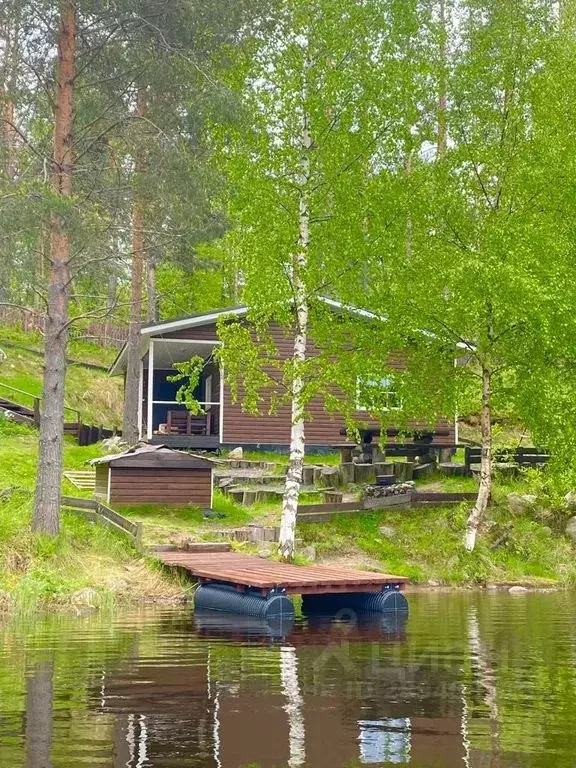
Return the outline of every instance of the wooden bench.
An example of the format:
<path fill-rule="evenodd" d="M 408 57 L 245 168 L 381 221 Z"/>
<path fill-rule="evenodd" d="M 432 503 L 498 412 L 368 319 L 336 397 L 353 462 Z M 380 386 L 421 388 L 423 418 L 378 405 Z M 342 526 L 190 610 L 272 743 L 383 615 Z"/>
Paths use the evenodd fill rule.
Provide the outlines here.
<path fill-rule="evenodd" d="M 189 411 L 179 410 L 169 410 L 167 413 L 167 420 L 168 432 L 172 434 L 197 435 L 205 435 L 210 434 L 210 425 L 211 415 L 209 412 L 204 415 L 194 416 Z"/>
<path fill-rule="evenodd" d="M 550 458 L 550 454 L 539 448 L 529 447 L 506 450 L 498 449 L 493 452 L 493 462 L 505 464 L 505 463 L 514 464 L 521 466 L 543 466 Z M 481 462 L 481 446 L 465 446 L 465 470 L 466 474 L 472 474 L 472 465 L 479 465 Z"/>

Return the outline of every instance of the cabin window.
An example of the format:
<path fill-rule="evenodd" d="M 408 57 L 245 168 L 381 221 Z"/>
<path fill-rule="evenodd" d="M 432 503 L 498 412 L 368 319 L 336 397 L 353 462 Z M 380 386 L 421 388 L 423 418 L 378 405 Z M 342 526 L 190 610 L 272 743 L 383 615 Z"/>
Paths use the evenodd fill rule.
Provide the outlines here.
<path fill-rule="evenodd" d="M 389 377 L 385 377 L 378 379 L 369 379 L 362 377 L 358 377 L 357 382 L 357 410 L 362 411 L 367 411 L 375 413 L 385 411 L 400 410 L 402 407 L 402 402 L 400 396 L 396 390 L 393 378 Z"/>

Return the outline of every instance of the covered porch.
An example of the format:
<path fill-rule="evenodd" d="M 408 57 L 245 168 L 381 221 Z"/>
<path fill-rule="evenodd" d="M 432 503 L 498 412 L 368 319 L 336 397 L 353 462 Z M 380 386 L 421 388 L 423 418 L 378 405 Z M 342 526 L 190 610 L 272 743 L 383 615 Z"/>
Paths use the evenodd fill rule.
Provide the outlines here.
<path fill-rule="evenodd" d="M 152 444 L 163 444 L 176 448 L 216 449 L 222 441 L 223 382 L 218 365 L 214 359 L 214 351 L 220 342 L 209 340 L 200 340 L 176 338 L 159 338 L 151 337 L 147 351 L 142 358 L 139 382 L 139 414 L 140 438 Z M 194 395 L 204 412 L 195 416 L 176 400 L 176 394 L 182 383 L 168 381 L 176 372 L 174 363 L 186 361 L 195 356 L 202 357 L 206 362 Z"/>

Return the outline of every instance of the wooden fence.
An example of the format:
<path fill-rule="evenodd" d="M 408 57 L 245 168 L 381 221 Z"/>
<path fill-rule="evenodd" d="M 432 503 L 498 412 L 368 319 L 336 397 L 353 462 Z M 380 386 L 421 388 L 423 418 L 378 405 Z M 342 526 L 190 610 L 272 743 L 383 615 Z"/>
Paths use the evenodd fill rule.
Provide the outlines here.
<path fill-rule="evenodd" d="M 334 516 L 354 514 L 364 512 L 372 512 L 386 510 L 409 509 L 414 506 L 422 505 L 431 506 L 438 505 L 455 504 L 465 501 L 471 502 L 476 500 L 477 494 L 473 492 L 446 493 L 440 492 L 422 492 L 414 491 L 409 493 L 395 494 L 351 502 L 334 502 L 298 505 L 297 520 L 301 523 L 329 522 Z"/>
<path fill-rule="evenodd" d="M 127 328 L 111 326 L 105 323 L 89 323 L 80 327 L 71 326 L 69 332 L 70 338 L 81 340 L 94 340 L 106 346 L 120 347 L 127 340 Z M 37 331 L 44 334 L 46 321 L 45 315 L 35 310 L 17 307 L 0 306 L 0 325 L 17 327 L 26 332 Z"/>
<path fill-rule="evenodd" d="M 15 420 L 31 424 L 38 428 L 40 424 L 42 398 L 31 393 L 13 387 L 0 381 L 0 407 L 4 410 L 11 411 Z M 64 421 L 64 434 L 74 437 L 80 446 L 86 446 L 117 435 L 122 435 L 120 430 L 105 428 L 101 426 L 87 425 L 82 422 L 80 412 L 65 405 L 65 416 L 73 415 L 75 421 Z"/>
<path fill-rule="evenodd" d="M 129 536 L 138 551 L 142 553 L 142 535 L 143 527 L 142 523 L 132 521 L 126 518 L 97 500 L 82 498 L 63 496 L 61 500 L 62 506 L 69 511 L 79 514 L 88 519 L 108 526 L 117 531 Z"/>

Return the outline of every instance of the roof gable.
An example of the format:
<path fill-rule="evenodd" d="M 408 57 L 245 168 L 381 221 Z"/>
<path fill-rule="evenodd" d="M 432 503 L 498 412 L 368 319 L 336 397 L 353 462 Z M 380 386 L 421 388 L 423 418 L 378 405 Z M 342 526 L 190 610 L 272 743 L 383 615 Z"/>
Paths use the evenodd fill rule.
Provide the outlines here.
<path fill-rule="evenodd" d="M 212 310 L 208 312 L 194 314 L 181 318 L 141 326 L 141 339 L 147 341 L 156 336 L 207 325 L 214 323 L 221 317 L 230 316 L 242 317 L 248 314 L 250 308 L 246 305 L 241 305 L 228 308 Z M 333 310 L 348 312 L 364 318 L 386 321 L 386 317 L 338 301 L 327 297 L 319 296 L 317 300 Z M 108 372 L 112 375 L 116 374 L 124 368 L 126 350 L 126 342 L 119 352 Z"/>
<path fill-rule="evenodd" d="M 211 468 L 214 462 L 206 457 L 174 450 L 164 445 L 137 445 L 121 453 L 97 458 L 90 461 L 90 465 L 100 465 L 105 464 L 116 467 L 161 468 Z"/>

